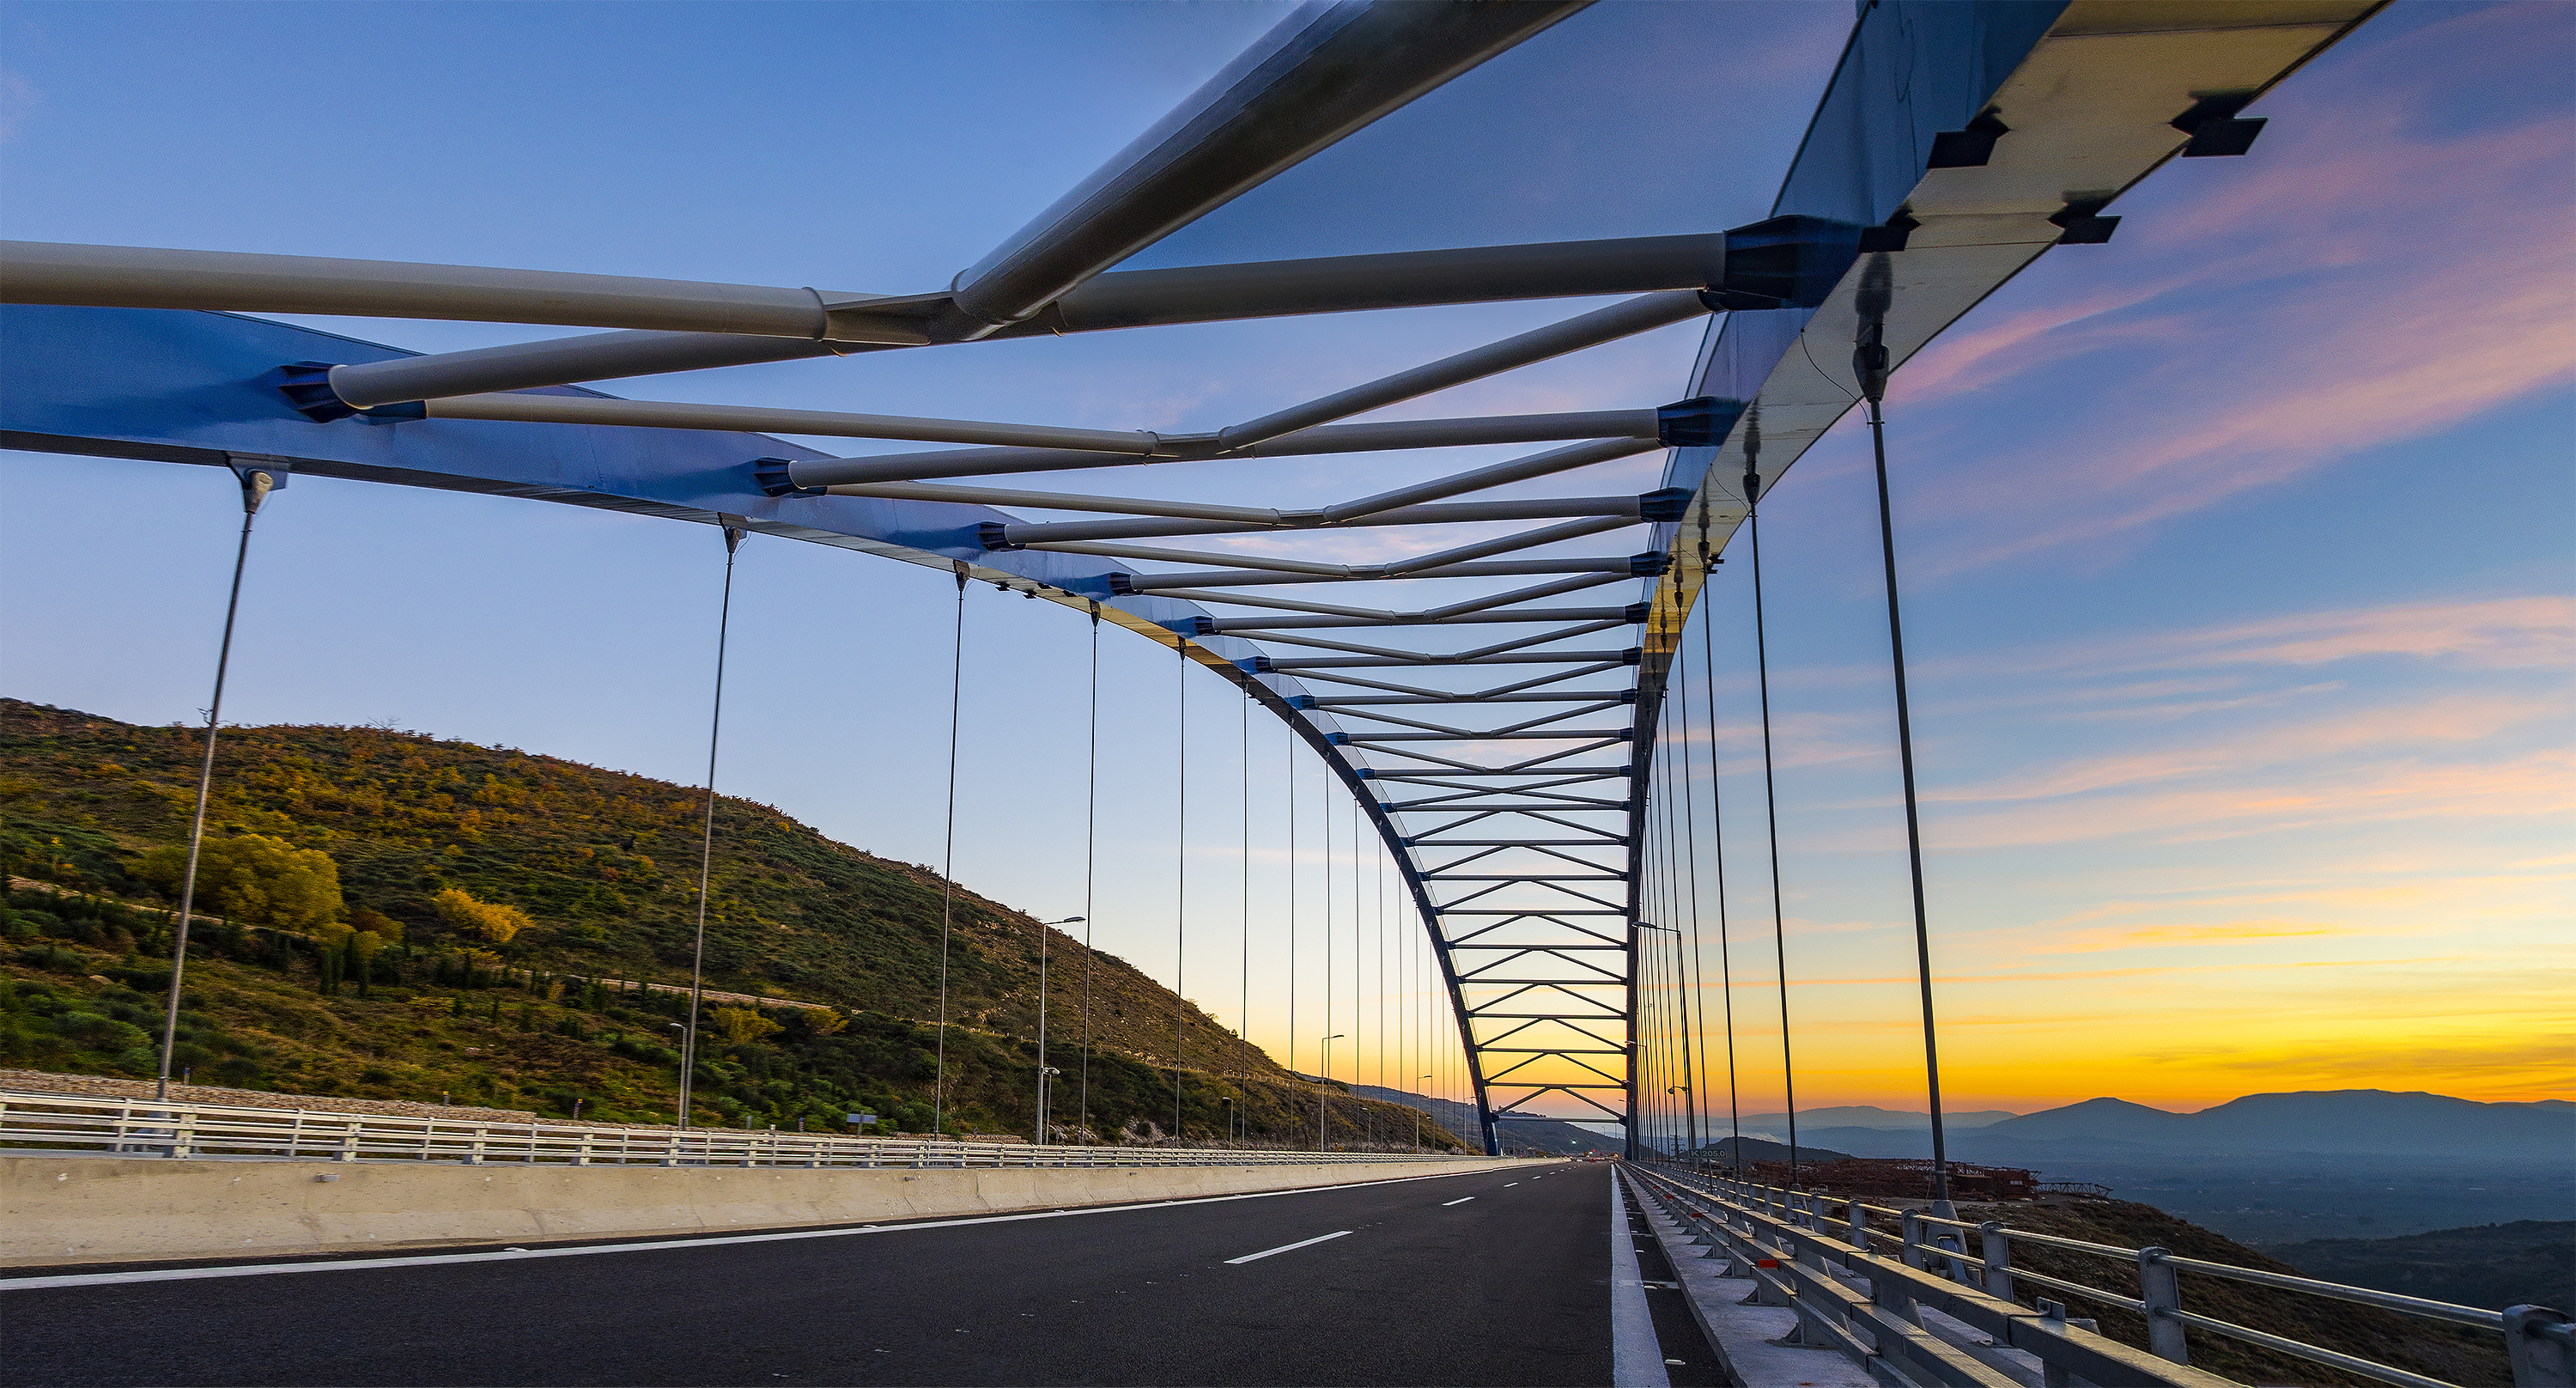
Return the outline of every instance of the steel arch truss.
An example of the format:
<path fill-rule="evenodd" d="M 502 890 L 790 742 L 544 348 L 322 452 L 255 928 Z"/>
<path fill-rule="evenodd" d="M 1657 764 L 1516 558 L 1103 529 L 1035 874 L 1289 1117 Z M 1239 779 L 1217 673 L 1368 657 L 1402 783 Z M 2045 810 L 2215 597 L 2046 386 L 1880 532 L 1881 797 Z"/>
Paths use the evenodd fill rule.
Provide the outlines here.
<path fill-rule="evenodd" d="M 1359 799 L 1399 862 L 1443 968 L 1490 1149 L 1497 1119 L 1529 1113 L 1626 1122 L 1633 1105 L 1637 882 L 1651 744 L 1668 658 L 1702 581 L 1746 509 L 1745 476 L 1766 488 L 1854 401 L 1847 364 L 1865 325 L 1877 323 L 1897 363 L 2051 245 L 2107 240 L 2111 199 L 2172 156 L 2241 152 L 2258 126 L 2236 110 L 2374 10 L 2374 0 L 1867 0 L 1769 220 L 1704 234 L 1152 270 L 1114 268 L 1143 248 L 1317 150 L 1583 8 L 1582 0 L 1395 1 L 1307 7 L 1016 237 L 934 293 L 874 294 L 246 254 L 13 244 L 7 252 L 6 444 L 31 450 L 229 464 L 528 497 L 725 524 L 954 570 L 1111 620 L 1222 673 L 1298 731 Z M 651 373 L 1185 322 L 1519 299 L 1630 296 L 1548 326 L 1243 422 L 1182 434 L 614 399 L 574 384 Z M 952 481 L 1248 459 L 1497 444 L 1546 446 L 1507 461 L 1317 507 L 1269 508 Z M 1340 423 L 1429 393 L 1658 328 L 1714 316 L 1682 400 L 1579 413 Z M 552 323 L 615 331 L 427 357 L 235 314 L 308 313 Z M 1494 527 L 1378 563 L 1329 561 L 1314 537 L 1370 532 L 1385 553 L 1417 526 Z M 779 443 L 764 431 L 950 446 L 842 459 Z M 1639 494 L 1587 482 L 1601 466 L 1661 450 L 1663 485 Z M 1382 585 L 1449 579 L 1409 606 Z M 1032 520 L 1000 506 L 1085 516 Z"/>

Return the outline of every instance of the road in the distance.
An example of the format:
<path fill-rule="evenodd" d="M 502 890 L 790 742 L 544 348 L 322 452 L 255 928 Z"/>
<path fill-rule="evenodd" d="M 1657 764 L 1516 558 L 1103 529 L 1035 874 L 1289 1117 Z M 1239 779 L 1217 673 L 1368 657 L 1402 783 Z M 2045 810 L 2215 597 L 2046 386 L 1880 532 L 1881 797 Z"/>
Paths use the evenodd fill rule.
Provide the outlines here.
<path fill-rule="evenodd" d="M 11 1324 L 1 1377 L 22 1388 L 93 1384 L 399 1385 L 610 1384 L 1594 1385 L 1611 1383 L 1610 1166 L 1561 1164 L 1276 1196 L 988 1224 L 889 1228 L 867 1235 L 411 1267 L 11 1290 L 0 1280 L 0 1314 Z M 1347 1230 L 1347 1235 L 1236 1265 L 1226 1260 Z"/>

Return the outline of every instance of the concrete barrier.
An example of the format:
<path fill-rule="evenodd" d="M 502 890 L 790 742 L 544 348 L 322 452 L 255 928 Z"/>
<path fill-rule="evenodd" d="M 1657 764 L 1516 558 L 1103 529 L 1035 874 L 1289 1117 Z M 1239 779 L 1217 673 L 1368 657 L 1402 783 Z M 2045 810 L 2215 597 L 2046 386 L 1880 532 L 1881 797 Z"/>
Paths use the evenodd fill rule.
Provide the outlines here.
<path fill-rule="evenodd" d="M 811 1169 L 191 1160 L 90 1157 L 0 1157 L 0 1266 L 258 1257 L 813 1226 L 998 1213 L 1333 1186 L 1426 1175 L 1454 1175 L 1531 1165 L 1519 1159 L 1456 1159 L 1343 1166 L 1304 1165 L 1140 1168 Z"/>

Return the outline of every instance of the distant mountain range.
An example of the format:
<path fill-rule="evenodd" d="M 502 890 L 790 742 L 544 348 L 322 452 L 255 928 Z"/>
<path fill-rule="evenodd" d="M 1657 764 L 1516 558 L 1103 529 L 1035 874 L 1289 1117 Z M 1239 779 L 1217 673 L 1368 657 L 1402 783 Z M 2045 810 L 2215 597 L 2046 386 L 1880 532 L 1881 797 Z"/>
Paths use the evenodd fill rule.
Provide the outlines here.
<path fill-rule="evenodd" d="M 1619 1153 L 1623 1147 L 1621 1138 L 1599 1134 L 1565 1121 L 1550 1119 L 1511 1119 L 1498 1125 L 1505 1146 L 1534 1149 L 1561 1155 L 1579 1155 L 1590 1152 Z M 1482 1137 L 1473 1105 L 1378 1086 L 1352 1085 L 1348 1091 L 1356 1095 L 1419 1108 L 1445 1127 L 1474 1144 Z"/>
<path fill-rule="evenodd" d="M 2489 1103 L 2424 1093 L 2364 1089 L 2251 1095 L 2196 1112 L 2179 1113 L 2108 1097 L 2024 1115 L 1962 1114 L 1946 1122 L 1953 1157 L 1987 1163 L 2029 1165 L 2072 1156 L 2140 1156 L 2185 1152 L 2201 1155 L 2267 1152 L 2329 1155 L 2434 1156 L 2506 1160 L 2559 1159 L 2576 1150 L 2576 1103 L 2562 1100 Z M 1918 1157 L 1928 1155 L 1928 1123 L 1924 1116 L 1866 1107 L 1851 1107 L 1799 1113 L 1798 1145 L 1837 1149 L 1859 1156 Z M 1786 1115 L 1767 1114 L 1745 1119 L 1746 1133 L 1780 1141 L 1786 1136 Z"/>
<path fill-rule="evenodd" d="M 1929 1113 L 1918 1111 L 1900 1111 L 1865 1105 L 1852 1105 L 1803 1110 L 1796 1115 L 1799 1128 L 1849 1127 L 1904 1131 L 1929 1131 Z M 1945 1113 L 1945 1128 L 1951 1132 L 1988 1126 L 2021 1116 L 2007 1109 Z M 1744 1115 L 1740 1121 L 1747 1131 L 1784 1132 L 1790 1115 L 1776 1112 Z"/>

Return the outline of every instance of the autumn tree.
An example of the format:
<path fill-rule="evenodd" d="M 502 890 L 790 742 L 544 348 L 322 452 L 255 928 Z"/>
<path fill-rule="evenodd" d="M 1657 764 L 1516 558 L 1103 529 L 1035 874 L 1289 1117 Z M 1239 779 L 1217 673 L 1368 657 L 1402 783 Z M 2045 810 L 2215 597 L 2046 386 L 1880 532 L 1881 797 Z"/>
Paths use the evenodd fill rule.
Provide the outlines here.
<path fill-rule="evenodd" d="M 298 848 L 284 840 L 255 834 L 203 841 L 196 878 L 196 899 L 232 924 L 308 930 L 334 923 L 344 911 L 336 863 L 323 851 Z M 188 854 L 185 845 L 169 845 L 148 851 L 137 863 L 136 874 L 171 896 L 181 893 Z"/>
<path fill-rule="evenodd" d="M 758 1041 L 783 1029 L 779 1024 L 752 1008 L 725 1007 L 711 1010 L 711 1018 L 729 1041 L 735 1044 L 746 1044 Z"/>
<path fill-rule="evenodd" d="M 460 889 L 447 888 L 433 896 L 432 903 L 442 919 L 461 930 L 473 931 L 494 944 L 507 944 L 521 931 L 534 924 L 530 917 L 517 908 L 504 904 L 482 902 Z"/>

